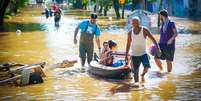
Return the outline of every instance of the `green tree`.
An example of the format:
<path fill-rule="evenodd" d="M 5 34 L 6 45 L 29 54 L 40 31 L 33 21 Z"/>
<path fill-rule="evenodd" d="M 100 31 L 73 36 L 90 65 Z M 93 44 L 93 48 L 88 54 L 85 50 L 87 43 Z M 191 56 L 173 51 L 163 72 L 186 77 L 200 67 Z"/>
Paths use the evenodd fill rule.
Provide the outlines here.
<path fill-rule="evenodd" d="M 99 3 L 100 5 L 99 14 L 102 15 L 102 11 L 105 11 L 103 12 L 105 17 L 106 15 L 107 17 L 107 13 L 110 7 L 111 7 L 111 3 L 113 3 L 109 0 L 100 0 Z"/>
<path fill-rule="evenodd" d="M 6 12 L 6 8 L 7 10 L 8 6 L 10 3 L 14 3 L 13 6 L 14 10 L 13 8 L 14 11 L 12 12 L 17 13 L 17 10 L 23 7 L 27 4 L 28 0 L 1 0 L 0 7 L 0 23 L 1 25 L 4 21 L 4 16 Z"/>
<path fill-rule="evenodd" d="M 76 8 L 82 9 L 83 7 L 82 0 L 73 0 L 73 7 Z"/>
<path fill-rule="evenodd" d="M 0 26 L 4 21 L 4 17 L 6 9 L 7 8 L 10 1 L 11 0 L 1 0 L 0 11 Z"/>
<path fill-rule="evenodd" d="M 120 3 L 122 7 L 122 17 L 120 18 L 124 19 L 124 15 L 125 5 L 128 1 L 129 0 L 120 0 Z"/>
<path fill-rule="evenodd" d="M 82 0 L 82 4 L 84 9 L 87 9 L 87 6 L 89 2 L 89 0 Z"/>
<path fill-rule="evenodd" d="M 116 14 L 116 18 L 119 19 L 120 17 L 119 9 L 120 7 L 119 0 L 113 0 L 113 6 Z"/>

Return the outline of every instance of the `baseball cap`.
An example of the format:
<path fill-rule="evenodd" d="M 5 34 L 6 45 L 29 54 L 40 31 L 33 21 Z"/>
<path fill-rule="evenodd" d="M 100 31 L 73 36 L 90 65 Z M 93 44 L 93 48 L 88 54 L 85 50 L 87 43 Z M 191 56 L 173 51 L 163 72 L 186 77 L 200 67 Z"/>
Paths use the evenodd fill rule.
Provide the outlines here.
<path fill-rule="evenodd" d="M 138 20 L 140 23 L 140 18 L 137 16 L 135 16 L 130 19 L 134 20 Z"/>
<path fill-rule="evenodd" d="M 97 19 L 98 17 L 96 13 L 92 13 L 94 14 L 91 14 L 91 18 L 93 19 Z"/>

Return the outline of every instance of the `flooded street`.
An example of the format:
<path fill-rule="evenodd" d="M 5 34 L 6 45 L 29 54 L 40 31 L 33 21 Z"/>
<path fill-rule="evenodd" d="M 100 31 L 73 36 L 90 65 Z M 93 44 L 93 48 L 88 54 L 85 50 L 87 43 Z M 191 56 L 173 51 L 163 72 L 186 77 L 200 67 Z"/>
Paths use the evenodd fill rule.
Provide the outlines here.
<path fill-rule="evenodd" d="M 173 67 L 173 72 L 162 78 L 149 78 L 147 74 L 146 78 L 145 89 L 141 90 L 133 90 L 131 88 L 120 81 L 108 80 L 97 78 L 86 72 L 79 71 L 79 61 L 74 67 L 66 68 L 52 68 L 52 65 L 67 59 L 78 59 L 78 45 L 74 45 L 73 42 L 74 29 L 81 20 L 68 15 L 63 15 L 61 24 L 58 29 L 54 27 L 53 18 L 47 19 L 43 16 L 41 16 L 41 12 L 34 12 L 37 8 L 27 8 L 20 14 L 10 21 L 8 21 L 8 26 L 18 25 L 18 27 L 0 32 L 0 62 L 13 62 L 29 64 L 40 62 L 47 62 L 46 71 L 47 76 L 43 84 L 39 84 L 21 87 L 11 86 L 12 85 L 0 86 L 0 100 L 2 101 L 6 100 L 13 101 L 44 101 L 51 100 L 64 101 L 62 100 L 71 101 L 138 101 L 151 100 L 156 101 L 160 100 L 164 101 L 173 100 L 190 100 L 195 101 L 201 99 L 201 34 L 193 33 L 182 33 L 177 37 L 175 59 Z M 111 25 L 111 28 L 105 29 L 102 30 L 101 42 L 111 39 L 117 41 L 119 50 L 125 50 L 126 44 L 126 34 L 122 28 L 118 29 L 114 29 L 116 25 Z M 151 57 L 151 67 L 150 71 L 158 70 L 154 62 L 153 57 Z M 197 24 L 195 29 L 201 28 L 201 22 L 192 22 Z M 23 32 L 21 33 L 15 33 L 18 28 Z M 177 20 L 179 24 L 183 23 L 182 20 Z M 191 23 L 192 21 L 186 22 L 184 23 Z M 154 36 L 157 38 L 160 36 L 156 35 Z M 99 23 L 103 21 L 100 19 Z M 106 23 L 112 23 L 111 21 Z"/>

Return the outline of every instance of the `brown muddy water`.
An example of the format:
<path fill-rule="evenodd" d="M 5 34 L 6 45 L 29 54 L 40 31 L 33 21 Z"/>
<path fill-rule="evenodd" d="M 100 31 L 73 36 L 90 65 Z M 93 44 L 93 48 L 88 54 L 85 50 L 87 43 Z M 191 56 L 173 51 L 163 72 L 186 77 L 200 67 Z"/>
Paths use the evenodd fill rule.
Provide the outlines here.
<path fill-rule="evenodd" d="M 11 31 L 5 31 L 0 33 L 0 62 L 13 62 L 30 64 L 44 61 L 48 63 L 45 71 L 47 75 L 43 84 L 41 84 L 19 87 L 8 85 L 0 86 L 0 101 L 47 101 L 51 100 L 64 101 L 62 100 L 71 101 L 142 101 L 151 100 L 156 101 L 160 100 L 164 101 L 173 100 L 190 100 L 195 101 L 201 99 L 201 35 L 193 33 L 187 33 L 181 34 L 177 37 L 175 59 L 172 73 L 162 78 L 149 78 L 149 74 L 146 76 L 145 89 L 141 90 L 134 90 L 128 86 L 121 83 L 127 81 L 108 80 L 95 77 L 85 72 L 80 71 L 79 63 L 70 68 L 49 68 L 54 64 L 66 59 L 78 59 L 78 45 L 73 45 L 73 32 L 76 25 L 81 21 L 68 16 L 63 16 L 60 28 L 55 28 L 54 26 L 53 19 L 45 19 L 45 17 L 28 9 L 26 9 L 22 14 L 18 16 L 10 22 L 14 22 L 14 25 L 22 23 L 19 28 L 23 32 L 19 33 L 16 33 L 16 29 Z M 101 42 L 111 39 L 117 41 L 119 50 L 125 50 L 126 38 L 126 34 L 123 29 L 117 27 L 115 30 L 114 25 L 109 28 L 102 31 Z M 154 63 L 152 56 L 151 58 L 151 63 L 152 67 L 150 71 L 159 70 Z M 34 26 L 40 26 L 39 28 L 35 28 Z M 148 41 L 147 45 L 150 45 L 150 41 Z M 178 20 L 179 24 L 183 21 Z M 154 36 L 158 39 L 158 35 Z M 192 21 L 187 22 L 191 23 Z M 197 22 L 198 26 L 199 22 Z"/>

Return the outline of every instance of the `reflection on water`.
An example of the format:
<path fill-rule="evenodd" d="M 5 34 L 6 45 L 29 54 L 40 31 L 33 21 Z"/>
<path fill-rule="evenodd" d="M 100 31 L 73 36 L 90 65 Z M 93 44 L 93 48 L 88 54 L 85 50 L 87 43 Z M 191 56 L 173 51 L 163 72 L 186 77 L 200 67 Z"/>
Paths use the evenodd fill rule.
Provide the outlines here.
<path fill-rule="evenodd" d="M 5 23 L 0 27 L 0 31 L 3 32 L 9 32 L 7 31 L 12 32 L 16 32 L 17 29 L 21 29 L 21 31 L 25 32 L 40 31 L 44 30 L 42 25 L 39 23 Z"/>
<path fill-rule="evenodd" d="M 199 100 L 201 97 L 200 93 L 201 91 L 201 42 L 201 35 L 187 35 L 179 35 L 177 39 L 177 48 L 175 56 L 175 60 L 174 64 L 173 73 L 167 75 L 162 78 L 149 78 L 148 74 L 146 77 L 145 89 L 136 91 L 129 86 L 127 81 L 118 81 L 104 80 L 93 77 L 86 72 L 81 72 L 79 69 L 79 64 L 77 64 L 71 68 L 59 68 L 47 70 L 46 72 L 48 76 L 43 84 L 33 85 L 22 87 L 17 87 L 8 85 L 6 86 L 1 86 L 0 99 L 3 100 L 37 100 L 41 101 L 46 100 L 90 101 L 98 100 L 103 101 L 129 101 L 152 100 Z M 41 28 L 45 31 L 30 30 L 32 31 L 22 31 L 22 35 L 17 35 L 15 31 L 7 32 L 0 32 L 0 62 L 4 62 L 11 61 L 22 63 L 34 63 L 43 61 L 47 61 L 49 65 L 60 62 L 65 59 L 77 59 L 78 55 L 78 45 L 73 45 L 73 33 L 75 26 L 81 21 L 70 17 L 63 17 L 61 24 L 59 29 L 54 28 L 53 19 L 46 19 L 42 17 L 32 17 L 38 20 L 42 24 Z M 117 41 L 119 50 L 125 50 L 126 38 L 126 33 L 122 30 L 118 30 L 117 35 L 114 30 L 115 34 L 111 33 L 112 28 L 110 31 L 106 30 L 102 30 L 103 33 L 101 37 L 101 41 L 104 41 L 110 39 Z M 159 70 L 157 69 L 152 56 L 151 61 L 152 66 L 151 71 Z M 45 67 L 49 69 L 49 66 Z M 157 35 L 155 37 L 159 38 Z"/>

